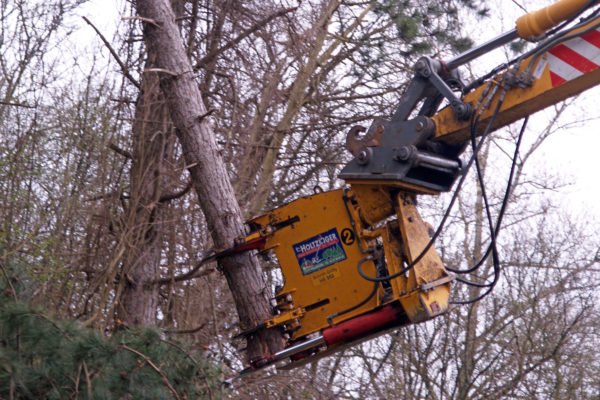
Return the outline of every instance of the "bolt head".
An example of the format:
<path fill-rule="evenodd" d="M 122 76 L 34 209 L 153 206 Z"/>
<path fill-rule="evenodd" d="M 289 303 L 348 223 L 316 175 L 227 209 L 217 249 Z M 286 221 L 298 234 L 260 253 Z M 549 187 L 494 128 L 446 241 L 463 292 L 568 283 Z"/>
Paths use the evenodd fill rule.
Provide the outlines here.
<path fill-rule="evenodd" d="M 365 165 L 369 163 L 372 154 L 372 150 L 368 147 L 364 147 L 360 149 L 356 155 L 356 158 L 359 165 Z"/>
<path fill-rule="evenodd" d="M 393 156 L 396 161 L 405 162 L 409 160 L 412 156 L 414 151 L 412 147 L 413 146 L 401 146 L 399 147 L 394 149 L 394 154 Z"/>

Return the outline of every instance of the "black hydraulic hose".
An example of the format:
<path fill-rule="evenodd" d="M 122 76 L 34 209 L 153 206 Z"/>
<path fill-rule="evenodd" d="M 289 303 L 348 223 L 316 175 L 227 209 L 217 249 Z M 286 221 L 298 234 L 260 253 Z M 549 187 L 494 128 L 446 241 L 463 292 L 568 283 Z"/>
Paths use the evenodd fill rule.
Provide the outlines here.
<path fill-rule="evenodd" d="M 469 170 L 473 164 L 476 156 L 488 136 L 491 132 L 491 128 L 493 125 L 503 102 L 504 96 L 502 95 L 497 105 L 494 113 L 481 137 L 481 139 L 477 145 L 475 151 L 470 158 L 459 181 L 444 215 L 437 229 L 430 239 L 428 243 L 418 256 L 407 266 L 397 273 L 384 277 L 374 277 L 366 275 L 359 264 L 358 271 L 362 278 L 373 282 L 381 282 L 397 278 L 403 275 L 414 267 L 425 255 L 433 245 L 435 241 L 440 234 L 450 214 L 450 212 L 466 179 Z"/>
<path fill-rule="evenodd" d="M 525 59 L 530 56 L 536 55 L 536 58 L 531 60 L 526 70 L 526 76 L 530 77 L 532 68 L 537 58 L 546 51 L 553 46 L 569 39 L 583 35 L 597 28 L 599 24 L 596 24 L 581 32 L 565 36 L 569 31 L 560 32 L 554 36 L 525 53 L 507 62 L 496 67 L 486 74 L 478 78 L 469 84 L 464 89 L 465 93 L 469 92 L 483 83 L 496 74 L 519 61 Z M 572 30 L 577 28 L 583 26 L 600 13 L 600 8 L 588 16 L 581 22 L 573 26 Z M 546 35 L 546 37 L 553 35 L 560 29 L 556 28 Z M 582 13 L 573 16 L 569 23 Z M 564 23 L 559 27 L 564 27 Z"/>
<path fill-rule="evenodd" d="M 526 117 L 522 125 L 516 144 L 512 162 L 511 169 L 501 208 L 498 217 L 496 226 L 492 228 L 490 232 L 492 240 L 485 254 L 479 262 L 471 270 L 479 268 L 485 261 L 489 255 L 490 250 L 495 251 L 497 256 L 496 242 L 497 236 L 500 230 L 501 224 L 510 195 L 516 166 L 516 162 L 522 139 L 529 117 Z M 450 301 L 450 304 L 461 305 L 471 304 L 480 300 L 491 293 L 498 281 L 500 273 L 500 268 L 499 261 L 496 257 L 493 262 L 494 270 L 494 277 L 491 283 L 482 284 L 459 278 L 456 280 L 471 286 L 483 288 L 484 287 L 488 288 L 485 292 L 473 299 L 458 301 Z M 464 271 L 459 272 L 464 273 Z"/>
<path fill-rule="evenodd" d="M 501 207 L 498 214 L 495 230 L 496 238 L 501 228 L 501 225 L 508 202 L 512 188 L 513 179 L 516 166 L 516 162 L 524 133 L 529 117 L 528 115 L 524 120 L 518 137 L 513 156 L 511 168 Z M 474 266 L 466 270 L 453 269 L 449 267 L 446 267 L 447 270 L 455 273 L 464 274 L 472 272 L 481 266 L 491 251 L 491 244 L 489 244 L 486 251 L 478 263 Z M 466 281 L 457 278 L 457 280 L 468 284 L 473 282 Z M 473 283 L 475 285 L 479 285 L 474 283 Z"/>
<path fill-rule="evenodd" d="M 337 313 L 327 316 L 327 320 L 330 326 L 334 325 L 332 319 L 342 315 L 343 315 L 355 310 L 364 305 L 372 299 L 376 294 L 379 286 L 379 282 L 375 282 L 372 290 L 370 294 L 363 300 L 359 303 L 347 309 Z M 361 267 L 364 262 L 369 261 L 374 259 L 373 255 L 368 255 L 370 256 L 365 257 L 358 262 L 357 268 L 360 273 Z"/>

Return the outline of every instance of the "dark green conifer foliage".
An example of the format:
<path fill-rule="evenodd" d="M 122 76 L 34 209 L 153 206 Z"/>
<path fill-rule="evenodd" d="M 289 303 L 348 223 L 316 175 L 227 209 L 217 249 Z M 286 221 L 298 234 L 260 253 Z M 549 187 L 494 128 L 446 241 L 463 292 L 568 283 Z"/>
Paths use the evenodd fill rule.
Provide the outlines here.
<path fill-rule="evenodd" d="M 186 345 L 153 328 L 122 329 L 109 338 L 104 338 L 96 331 L 83 327 L 78 322 L 54 320 L 41 309 L 33 306 L 18 296 L 22 293 L 15 293 L 27 286 L 22 279 L 18 279 L 7 265 L 3 263 L 0 290 L 0 399 L 217 399 L 223 396 L 218 369 L 201 354 L 191 352 Z"/>
<path fill-rule="evenodd" d="M 462 52 L 473 46 L 472 38 L 456 36 L 458 30 L 451 28 L 462 22 L 458 13 L 460 7 L 471 10 L 480 18 L 485 17 L 490 13 L 485 1 L 477 0 L 463 0 L 429 1 L 417 2 L 405 0 L 380 0 L 375 3 L 373 10 L 376 15 L 386 15 L 394 22 L 398 39 L 406 43 L 407 48 L 402 55 L 413 57 L 429 53 L 436 43 L 441 44 L 445 43 L 449 44 L 451 49 L 457 52 Z M 445 20 L 447 25 L 445 29 L 438 30 L 440 26 L 434 22 L 441 19 Z"/>

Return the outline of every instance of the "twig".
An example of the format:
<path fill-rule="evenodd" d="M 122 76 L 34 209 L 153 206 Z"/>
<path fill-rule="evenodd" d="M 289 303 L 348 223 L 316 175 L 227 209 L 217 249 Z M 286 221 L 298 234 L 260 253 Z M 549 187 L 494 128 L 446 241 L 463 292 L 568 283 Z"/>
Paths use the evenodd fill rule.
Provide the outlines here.
<path fill-rule="evenodd" d="M 513 3 L 523 11 L 526 13 L 528 12 L 527 9 L 517 2 L 518 1 L 512 0 Z"/>
<path fill-rule="evenodd" d="M 131 352 L 143 358 L 156 372 L 160 374 L 164 381 L 175 397 L 176 399 L 181 400 L 179 395 L 173 386 L 172 386 L 167 377 L 161 369 L 155 364 L 151 361 L 149 357 L 138 351 L 126 345 L 118 346 L 123 349 Z"/>
<path fill-rule="evenodd" d="M 209 109 L 208 111 L 198 117 L 197 118 L 198 122 L 202 122 L 206 117 L 211 115 L 212 114 L 217 110 L 214 109 Z"/>
<path fill-rule="evenodd" d="M 17 103 L 2 101 L 0 101 L 0 104 L 4 105 L 20 107 L 33 109 L 36 107 L 27 104 L 21 103 Z"/>
<path fill-rule="evenodd" d="M 167 284 L 173 282 L 178 282 L 203 276 L 207 275 L 212 272 L 214 272 L 214 268 L 208 268 L 203 271 L 197 275 L 196 274 L 203 264 L 202 262 L 199 262 L 194 268 L 186 273 L 170 278 L 164 278 L 156 279 L 150 282 L 150 284 L 157 284 L 162 285 Z"/>
<path fill-rule="evenodd" d="M 101 200 L 105 199 L 116 198 L 118 197 L 121 200 L 126 200 L 131 199 L 129 195 L 122 194 L 118 196 L 115 196 L 117 192 L 112 192 L 114 193 L 100 194 L 83 200 L 87 202 Z"/>
<path fill-rule="evenodd" d="M 108 49 L 111 54 L 119 65 L 122 71 L 126 78 L 130 80 L 139 90 L 140 86 L 140 83 L 136 81 L 134 77 L 129 74 L 128 69 L 125 65 L 120 59 L 118 55 L 115 51 L 110 44 L 96 27 L 92 24 L 90 20 L 84 16 L 82 18 L 93 28 Z"/>
<path fill-rule="evenodd" d="M 110 143 L 109 146 L 110 149 L 123 156 L 129 159 L 133 159 L 133 155 L 129 151 L 122 149 L 115 144 L 114 143 Z"/>
<path fill-rule="evenodd" d="M 16 291 L 4 266 L 3 260 L 0 260 L 0 268 L 7 282 L 10 287 L 11 293 L 15 300 L 19 300 L 18 299 Z"/>
<path fill-rule="evenodd" d="M 205 65 L 214 60 L 218 55 L 231 48 L 256 31 L 263 27 L 274 19 L 278 17 L 282 16 L 297 9 L 297 6 L 292 8 L 284 9 L 271 15 L 260 21 L 251 27 L 244 31 L 236 38 L 229 42 L 223 46 L 211 52 L 204 57 L 196 63 L 193 70 L 197 70 L 201 68 Z"/>
<path fill-rule="evenodd" d="M 92 386 L 89 371 L 86 364 L 85 359 L 82 363 L 85 375 L 87 387 L 87 390 L 88 398 L 91 398 L 92 396 Z"/>
<path fill-rule="evenodd" d="M 224 146 L 232 146 L 236 147 L 249 146 L 255 148 L 272 149 L 277 150 L 281 149 L 281 146 L 273 146 L 257 144 L 244 144 L 232 143 L 221 140 L 218 140 L 217 143 Z"/>
<path fill-rule="evenodd" d="M 120 99 L 116 98 L 112 98 L 109 100 L 116 102 L 121 102 L 125 103 L 134 104 L 137 102 L 134 100 L 123 98 Z"/>
<path fill-rule="evenodd" d="M 77 372 L 77 377 L 75 378 L 69 377 L 70 380 L 73 381 L 73 382 L 75 386 L 74 390 L 75 392 L 75 398 L 78 398 L 79 396 L 79 384 L 81 376 L 82 366 L 83 365 L 79 365 Z"/>
<path fill-rule="evenodd" d="M 165 73 L 172 76 L 178 77 L 180 74 L 177 73 L 166 69 L 160 68 L 148 68 L 144 70 L 144 73 L 149 72 L 154 72 Z"/>
<path fill-rule="evenodd" d="M 137 16 L 134 16 L 130 17 L 122 17 L 121 19 L 122 21 L 133 20 L 139 20 L 143 22 L 149 23 L 153 25 L 158 28 L 160 28 L 160 26 L 156 21 L 156 20 L 149 18 Z"/>
<path fill-rule="evenodd" d="M 192 7 L 189 18 L 190 16 L 189 32 L 195 32 L 197 28 L 199 4 L 199 0 L 194 0 L 196 1 L 192 1 Z M 186 52 L 189 58 L 191 58 L 193 46 L 194 38 L 195 35 L 189 34 L 187 42 L 187 48 Z"/>
<path fill-rule="evenodd" d="M 196 161 L 195 163 L 189 164 L 185 166 L 182 168 L 180 169 L 183 170 L 184 170 L 192 168 L 197 166 L 198 164 Z"/>
<path fill-rule="evenodd" d="M 206 326 L 206 323 L 204 323 L 199 326 L 195 328 L 183 330 L 172 330 L 166 329 L 165 331 L 166 333 L 179 334 L 189 334 L 198 332 Z"/>
<path fill-rule="evenodd" d="M 187 194 L 191 189 L 192 188 L 192 184 L 190 181 L 185 188 L 178 192 L 173 193 L 161 196 L 158 201 L 159 203 L 163 203 L 180 198 Z"/>

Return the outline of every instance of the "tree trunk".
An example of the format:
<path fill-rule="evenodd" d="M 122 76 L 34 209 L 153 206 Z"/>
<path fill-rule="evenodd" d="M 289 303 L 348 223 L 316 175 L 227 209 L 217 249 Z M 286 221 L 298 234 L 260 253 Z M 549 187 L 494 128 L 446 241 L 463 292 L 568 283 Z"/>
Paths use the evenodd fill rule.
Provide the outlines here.
<path fill-rule="evenodd" d="M 162 247 L 163 221 L 163 208 L 159 201 L 162 190 L 166 185 L 165 179 L 161 173 L 161 164 L 170 151 L 170 132 L 172 128 L 165 101 L 160 89 L 158 77 L 154 74 L 147 74 L 143 79 L 136 106 L 135 119 L 132 129 L 133 133 L 133 148 L 130 184 L 130 198 L 128 212 L 126 217 L 127 227 L 121 240 L 126 240 L 128 244 L 123 257 L 123 289 L 119 312 L 122 320 L 128 325 L 156 325 L 158 304 L 158 285 L 149 283 L 159 276 Z M 146 68 L 154 66 L 154 62 L 150 56 L 146 62 Z"/>
<path fill-rule="evenodd" d="M 136 7 L 139 16 L 144 19 L 144 36 L 149 57 L 155 57 L 157 70 L 144 73 L 159 73 L 161 89 L 165 95 L 191 177 L 215 245 L 218 249 L 232 246 L 234 238 L 245 234 L 243 218 L 216 142 L 215 133 L 205 118 L 206 110 L 204 105 L 171 8 L 167 0 L 137 0 Z M 257 258 L 248 252 L 223 259 L 221 264 L 235 301 L 242 329 L 252 328 L 271 317 L 267 288 Z M 277 330 L 259 332 L 248 339 L 248 358 L 253 359 L 277 351 L 282 347 L 282 336 Z"/>

